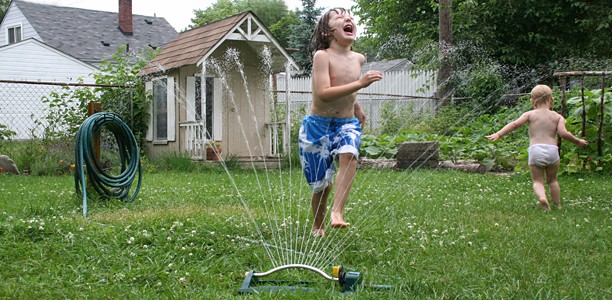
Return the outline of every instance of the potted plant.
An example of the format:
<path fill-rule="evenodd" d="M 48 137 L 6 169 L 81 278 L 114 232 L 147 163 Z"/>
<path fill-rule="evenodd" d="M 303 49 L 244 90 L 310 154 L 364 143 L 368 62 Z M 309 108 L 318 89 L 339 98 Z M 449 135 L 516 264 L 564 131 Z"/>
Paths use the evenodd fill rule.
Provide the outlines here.
<path fill-rule="evenodd" d="M 206 160 L 215 160 L 213 161 L 219 160 L 222 150 L 220 141 L 210 141 L 207 143 L 206 154 Z"/>

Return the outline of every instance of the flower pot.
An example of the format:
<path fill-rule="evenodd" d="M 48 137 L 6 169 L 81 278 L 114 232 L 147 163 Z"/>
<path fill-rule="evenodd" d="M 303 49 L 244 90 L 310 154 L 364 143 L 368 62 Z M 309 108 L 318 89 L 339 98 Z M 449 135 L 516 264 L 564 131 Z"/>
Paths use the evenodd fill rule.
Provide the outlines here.
<path fill-rule="evenodd" d="M 218 161 L 220 157 L 222 149 L 221 148 L 217 148 L 215 153 L 215 149 L 213 148 L 206 148 L 206 160 Z"/>

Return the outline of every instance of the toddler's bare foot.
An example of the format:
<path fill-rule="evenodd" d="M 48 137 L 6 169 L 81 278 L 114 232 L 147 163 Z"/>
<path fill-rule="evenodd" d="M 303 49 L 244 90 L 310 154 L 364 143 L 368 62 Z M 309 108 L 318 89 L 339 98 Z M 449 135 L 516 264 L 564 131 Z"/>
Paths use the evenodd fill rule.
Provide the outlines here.
<path fill-rule="evenodd" d="M 546 211 L 550 211 L 550 206 L 547 200 L 539 200 L 541 208 Z"/>
<path fill-rule="evenodd" d="M 325 228 L 312 228 L 311 231 L 311 235 L 315 237 L 321 237 L 321 238 L 325 236 Z"/>
<path fill-rule="evenodd" d="M 332 212 L 331 215 L 331 227 L 334 228 L 345 228 L 350 226 L 350 223 L 344 221 L 342 214 Z"/>

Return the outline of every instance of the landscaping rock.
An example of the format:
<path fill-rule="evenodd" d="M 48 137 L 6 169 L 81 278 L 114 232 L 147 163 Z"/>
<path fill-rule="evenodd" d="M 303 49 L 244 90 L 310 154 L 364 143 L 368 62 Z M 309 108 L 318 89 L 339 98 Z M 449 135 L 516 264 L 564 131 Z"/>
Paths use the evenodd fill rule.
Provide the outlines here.
<path fill-rule="evenodd" d="M 16 165 L 12 159 L 5 155 L 0 155 L 0 167 L 2 170 L 1 172 L 5 172 L 12 173 L 18 175 L 20 173 Z"/>
<path fill-rule="evenodd" d="M 410 168 L 414 169 L 423 167 L 434 168 L 438 167 L 439 161 L 439 147 L 438 142 L 403 142 L 398 145 L 398 150 L 396 155 L 397 159 L 397 163 L 396 168 L 401 169 L 405 169 Z"/>

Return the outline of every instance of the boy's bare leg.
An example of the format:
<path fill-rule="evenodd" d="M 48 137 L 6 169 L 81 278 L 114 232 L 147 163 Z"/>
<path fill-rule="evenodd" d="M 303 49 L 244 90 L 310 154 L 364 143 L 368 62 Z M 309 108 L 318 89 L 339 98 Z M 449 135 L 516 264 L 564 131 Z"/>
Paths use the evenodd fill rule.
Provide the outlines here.
<path fill-rule="evenodd" d="M 552 203 L 560 209 L 561 208 L 560 201 L 560 187 L 557 180 L 557 176 L 559 167 L 559 163 L 554 164 L 556 165 L 551 165 L 546 168 L 546 180 L 548 185 Z"/>
<path fill-rule="evenodd" d="M 314 217 L 313 224 L 311 231 L 312 235 L 320 237 L 323 237 L 325 233 L 325 220 L 327 205 L 327 200 L 332 186 L 328 184 L 328 185 L 323 191 L 312 194 L 311 205 L 313 216 Z"/>
<path fill-rule="evenodd" d="M 532 179 L 534 192 L 539 201 L 541 208 L 548 211 L 550 208 L 546 195 L 544 184 L 545 176 L 545 169 L 531 165 L 530 168 Z"/>
<path fill-rule="evenodd" d="M 334 200 L 331 213 L 331 226 L 335 228 L 341 228 L 348 227 L 350 224 L 344 220 L 344 207 L 350 192 L 356 172 L 357 161 L 353 154 L 349 153 L 341 153 L 339 156 L 339 167 L 336 179 L 336 185 L 334 193 Z"/>

